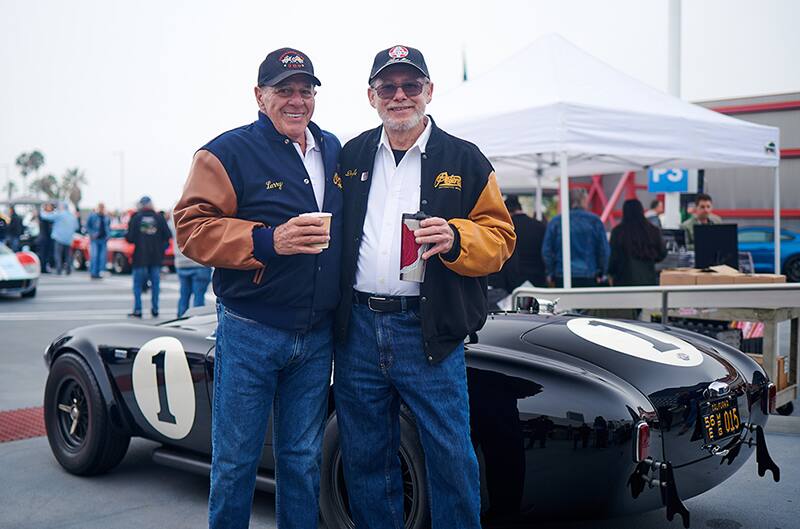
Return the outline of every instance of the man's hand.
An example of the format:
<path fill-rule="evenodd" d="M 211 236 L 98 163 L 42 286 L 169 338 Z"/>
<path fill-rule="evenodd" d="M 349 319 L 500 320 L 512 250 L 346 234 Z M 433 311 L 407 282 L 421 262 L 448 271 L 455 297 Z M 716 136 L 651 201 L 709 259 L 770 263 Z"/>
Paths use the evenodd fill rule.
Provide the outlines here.
<path fill-rule="evenodd" d="M 318 218 L 298 216 L 275 228 L 273 235 L 273 246 L 277 255 L 308 254 L 319 254 L 324 250 L 310 245 L 328 242 L 330 238 L 324 227 L 324 221 Z"/>
<path fill-rule="evenodd" d="M 420 221 L 420 228 L 414 231 L 417 244 L 432 244 L 433 246 L 423 253 L 422 258 L 426 260 L 435 255 L 441 253 L 447 253 L 452 247 L 454 240 L 454 235 L 452 229 L 445 219 L 437 217 L 431 217 Z"/>

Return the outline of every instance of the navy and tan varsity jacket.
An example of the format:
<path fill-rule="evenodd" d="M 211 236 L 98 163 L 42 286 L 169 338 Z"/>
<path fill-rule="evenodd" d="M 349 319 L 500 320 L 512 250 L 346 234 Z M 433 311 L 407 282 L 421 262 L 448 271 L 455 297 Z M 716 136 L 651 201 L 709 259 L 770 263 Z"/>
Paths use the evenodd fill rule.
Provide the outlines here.
<path fill-rule="evenodd" d="M 341 145 L 336 137 L 310 122 L 309 128 L 321 150 L 325 171 L 325 191 L 322 211 L 333 213 L 329 248 L 317 255 L 278 255 L 274 252 L 272 234 L 275 227 L 302 213 L 318 211 L 311 182 L 303 163 L 290 139 L 277 131 L 267 116 L 259 112 L 259 119 L 254 123 L 225 132 L 196 152 L 182 196 L 174 210 L 177 240 L 182 253 L 199 263 L 215 267 L 213 286 L 215 294 L 226 307 L 247 318 L 288 330 L 305 331 L 324 321 L 329 321 L 338 302 L 341 251 L 342 207 L 341 181 L 335 171 Z"/>
<path fill-rule="evenodd" d="M 469 333 L 479 330 L 485 322 L 487 314 L 486 276 L 499 270 L 515 249 L 515 236 L 512 221 L 503 201 L 492 166 L 475 145 L 445 133 L 432 122 L 432 129 L 421 163 L 421 179 L 420 210 L 429 215 L 446 219 L 454 231 L 455 239 L 452 251 L 429 258 L 420 292 L 423 343 L 428 361 L 434 363 L 443 360 Z M 344 221 L 342 267 L 342 297 L 336 313 L 335 332 L 340 343 L 346 338 L 352 304 L 352 294 L 375 157 L 383 129 L 379 127 L 363 133 L 346 144 L 341 152 L 339 168 L 344 190 Z"/>

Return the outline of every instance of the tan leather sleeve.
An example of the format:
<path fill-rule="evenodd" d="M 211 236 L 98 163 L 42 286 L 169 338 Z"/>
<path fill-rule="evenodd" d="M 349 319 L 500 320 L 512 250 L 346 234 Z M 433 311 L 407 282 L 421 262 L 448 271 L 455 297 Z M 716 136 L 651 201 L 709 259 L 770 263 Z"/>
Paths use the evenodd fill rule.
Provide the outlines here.
<path fill-rule="evenodd" d="M 253 256 L 252 231 L 264 224 L 236 218 L 237 202 L 235 191 L 225 169 L 217 157 L 205 150 L 200 150 L 195 155 L 182 195 L 173 211 L 176 230 L 176 237 L 179 247 L 184 254 L 199 263 L 209 266 L 242 270 L 262 268 L 264 265 Z"/>
<path fill-rule="evenodd" d="M 494 171 L 492 172 L 474 207 L 470 212 L 467 219 L 452 219 L 447 222 L 458 229 L 460 238 L 460 253 L 455 261 L 449 262 L 440 258 L 443 264 L 452 271 L 464 276 L 475 277 L 485 276 L 499 271 L 514 251 L 516 238 L 512 221 L 501 195 Z"/>

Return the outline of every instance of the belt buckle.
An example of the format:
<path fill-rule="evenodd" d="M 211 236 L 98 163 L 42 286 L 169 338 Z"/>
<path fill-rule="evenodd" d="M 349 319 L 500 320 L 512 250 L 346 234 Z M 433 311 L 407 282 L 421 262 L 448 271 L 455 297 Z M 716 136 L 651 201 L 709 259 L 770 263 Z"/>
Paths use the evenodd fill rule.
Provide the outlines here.
<path fill-rule="evenodd" d="M 378 312 L 386 312 L 379 309 L 373 308 L 372 303 L 373 300 L 380 301 L 388 301 L 388 298 L 384 297 L 370 296 L 367 301 L 368 308 L 373 311 Z"/>

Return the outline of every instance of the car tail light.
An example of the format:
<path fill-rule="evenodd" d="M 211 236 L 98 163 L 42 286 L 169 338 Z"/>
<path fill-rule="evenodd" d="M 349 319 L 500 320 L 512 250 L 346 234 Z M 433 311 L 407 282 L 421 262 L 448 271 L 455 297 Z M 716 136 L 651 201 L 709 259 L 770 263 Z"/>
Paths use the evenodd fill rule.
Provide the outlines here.
<path fill-rule="evenodd" d="M 40 263 L 38 257 L 34 253 L 30 252 L 19 252 L 16 254 L 19 262 L 23 267 L 27 273 L 32 274 L 38 274 L 40 271 Z"/>
<path fill-rule="evenodd" d="M 762 411 L 766 414 L 773 414 L 776 412 L 777 402 L 777 388 L 774 383 L 770 382 L 765 386 L 762 401 Z"/>
<path fill-rule="evenodd" d="M 634 457 L 637 462 L 644 461 L 649 457 L 650 445 L 650 427 L 646 422 L 642 421 L 636 425 L 635 441 L 634 445 L 635 449 Z"/>

